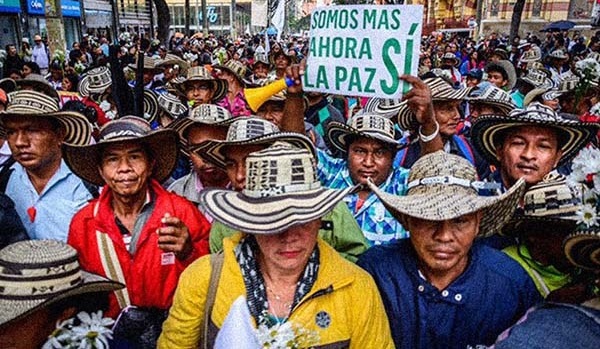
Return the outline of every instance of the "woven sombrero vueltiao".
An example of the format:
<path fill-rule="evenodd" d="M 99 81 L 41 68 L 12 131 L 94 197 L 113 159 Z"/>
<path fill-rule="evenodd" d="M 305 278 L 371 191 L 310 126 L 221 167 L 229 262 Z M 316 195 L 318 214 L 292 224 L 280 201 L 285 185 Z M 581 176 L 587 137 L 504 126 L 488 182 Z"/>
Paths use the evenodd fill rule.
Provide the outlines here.
<path fill-rule="evenodd" d="M 151 57 L 144 55 L 143 58 L 143 70 L 149 70 L 153 71 L 156 73 L 162 72 L 163 68 L 159 66 L 157 66 L 158 61 L 155 59 Z M 134 63 L 130 63 L 127 67 L 135 71 L 137 71 L 137 66 L 138 62 L 136 56 L 136 60 Z"/>
<path fill-rule="evenodd" d="M 576 155 L 578 151 L 590 141 L 592 136 L 595 135 L 598 128 L 598 124 L 577 121 L 563 118 L 550 108 L 537 102 L 533 102 L 525 109 L 515 109 L 508 116 L 500 115 L 482 115 L 477 118 L 473 124 L 471 132 L 473 143 L 479 153 L 489 162 L 493 164 L 498 164 L 499 162 L 496 156 L 496 147 L 509 129 L 524 126 L 535 126 L 548 127 L 558 131 L 561 136 L 559 140 L 565 140 L 559 146 L 562 151 L 562 156 L 558 163 L 559 167 Z"/>
<path fill-rule="evenodd" d="M 239 61 L 231 59 L 222 65 L 215 65 L 213 69 L 218 69 L 222 71 L 224 70 L 229 72 L 235 76 L 242 86 L 246 85 L 245 84 L 246 75 L 247 69 L 245 64 Z"/>
<path fill-rule="evenodd" d="M 525 181 L 521 179 L 503 194 L 498 196 L 478 196 L 478 189 L 483 188 L 484 183 L 477 181 L 478 176 L 475 168 L 464 158 L 441 151 L 437 151 L 426 155 L 417 160 L 410 169 L 408 181 L 408 190 L 405 196 L 400 196 L 384 192 L 369 179 L 368 183 L 369 187 L 383 203 L 390 213 L 398 219 L 403 215 L 431 221 L 440 221 L 452 219 L 481 210 L 483 214 L 480 224 L 479 236 L 488 236 L 498 232 L 505 223 L 510 219 L 525 188 Z"/>
<path fill-rule="evenodd" d="M 99 138 L 96 144 L 81 146 L 63 145 L 63 154 L 65 162 L 76 175 L 93 184 L 100 186 L 105 184 L 98 170 L 101 160 L 102 151 L 107 145 L 131 142 L 139 142 L 145 145 L 150 152 L 154 163 L 152 177 L 161 182 L 169 177 L 177 163 L 178 139 L 177 133 L 170 129 L 152 130 L 150 124 L 142 118 L 135 116 L 125 116 L 107 123 L 100 129 Z"/>
<path fill-rule="evenodd" d="M 523 199 L 523 207 L 518 209 L 514 216 L 511 219 L 503 228 L 503 234 L 513 236 L 521 236 L 531 232 L 531 227 L 540 225 L 552 227 L 556 233 L 562 233 L 566 235 L 571 233 L 576 229 L 578 219 L 577 212 L 581 207 L 582 194 L 575 188 L 568 185 L 565 177 L 557 172 L 552 172 L 545 176 L 543 180 L 529 188 L 525 193 Z"/>
<path fill-rule="evenodd" d="M 165 57 L 164 59 L 160 59 L 156 61 L 156 67 L 164 68 L 165 67 L 171 65 L 175 66 L 175 65 L 179 66 L 179 72 L 184 75 L 187 74 L 187 70 L 189 69 L 189 63 L 178 56 L 173 54 L 168 53 Z"/>
<path fill-rule="evenodd" d="M 180 78 L 172 80 L 171 83 L 179 94 L 185 98 L 187 98 L 186 91 L 189 87 L 188 86 L 191 82 L 198 81 L 206 81 L 211 82 L 214 90 L 214 94 L 212 100 L 214 102 L 220 100 L 226 95 L 228 88 L 227 81 L 213 77 L 211 73 L 204 67 L 196 66 L 188 69 L 187 75 L 185 79 Z"/>
<path fill-rule="evenodd" d="M 513 102 L 512 98 L 508 93 L 501 89 L 493 85 L 489 84 L 486 88 L 482 90 L 478 89 L 473 89 L 469 95 L 465 99 L 471 104 L 479 104 L 490 105 L 498 109 L 502 114 L 508 115 L 512 110 L 516 109 L 516 105 Z"/>
<path fill-rule="evenodd" d="M 58 101 L 51 97 L 43 93 L 30 90 L 20 90 L 10 93 L 8 96 L 9 101 L 5 111 L 0 111 L 0 124 L 3 123 L 6 117 L 16 117 L 25 116 L 51 118 L 59 122 L 65 131 L 65 135 L 64 142 L 77 145 L 85 145 L 89 143 L 92 131 L 92 127 L 84 115 L 71 111 L 60 111 Z"/>
<path fill-rule="evenodd" d="M 297 147 L 307 149 L 316 157 L 316 151 L 312 142 L 309 138 L 304 135 L 293 132 L 281 132 L 276 125 L 266 120 L 256 116 L 252 117 L 236 118 L 230 125 L 225 140 L 211 140 L 203 142 L 196 146 L 190 147 L 190 151 L 195 153 L 222 169 L 226 169 L 226 156 L 225 152 L 227 147 L 242 147 L 248 145 L 263 145 L 268 146 L 277 141 L 283 141 L 291 144 Z"/>
<path fill-rule="evenodd" d="M 189 128 L 193 125 L 202 125 L 219 126 L 227 129 L 229 126 L 235 119 L 227 109 L 213 104 L 202 104 L 190 110 L 188 117 L 182 117 L 177 119 L 167 126 L 167 128 L 172 129 L 179 135 L 180 151 L 189 157 L 187 135 Z"/>
<path fill-rule="evenodd" d="M 491 70 L 502 70 L 507 73 L 508 82 L 506 86 L 507 90 L 512 90 L 517 82 L 517 77 L 515 68 L 512 62 L 507 60 L 498 60 L 500 61 L 490 63 L 486 66 L 485 71 L 487 74 Z"/>
<path fill-rule="evenodd" d="M 43 93 L 49 96 L 58 101 L 60 99 L 58 93 L 50 83 L 42 75 L 33 73 L 22 79 L 14 81 L 17 86 L 17 90 L 32 90 Z"/>
<path fill-rule="evenodd" d="M 109 68 L 103 66 L 91 69 L 86 73 L 79 83 L 79 92 L 83 97 L 88 96 L 92 94 L 101 94 L 105 92 L 107 88 L 111 86 L 112 82 L 111 72 L 110 72 Z"/>
<path fill-rule="evenodd" d="M 422 80 L 427 84 L 431 91 L 432 101 L 439 101 L 462 100 L 469 94 L 472 88 L 465 88 L 455 89 L 447 82 L 443 78 L 437 77 Z M 398 104 L 398 125 L 403 130 L 416 130 L 418 126 L 415 115 L 409 107 L 407 101 L 404 101 Z"/>
<path fill-rule="evenodd" d="M 353 137 L 363 137 L 377 140 L 394 148 L 399 149 L 401 146 L 400 142 L 395 139 L 394 123 L 389 118 L 376 114 L 371 114 L 359 113 L 350 118 L 346 124 L 336 121 L 332 122 L 328 125 L 326 137 L 327 141 L 334 147 L 343 153 L 347 152 L 349 139 Z"/>
<path fill-rule="evenodd" d="M 399 104 L 403 101 L 400 99 L 396 99 L 380 98 L 374 97 L 368 99 L 365 105 L 362 110 L 362 112 L 367 113 L 376 113 L 381 115 L 385 117 L 392 118 L 398 114 Z"/>
<path fill-rule="evenodd" d="M 150 123 L 156 120 L 158 116 L 159 108 L 158 97 L 156 93 L 148 89 L 144 89 L 143 94 L 143 118 Z"/>
<path fill-rule="evenodd" d="M 123 288 L 122 284 L 107 279 L 100 276 L 83 271 L 80 267 L 76 250 L 63 242 L 52 240 L 28 240 L 11 244 L 0 251 L 0 329 L 54 303 L 74 296 L 102 292 L 108 292 Z"/>
<path fill-rule="evenodd" d="M 549 89 L 553 87 L 553 82 L 544 71 L 536 69 L 528 69 L 527 74 L 519 79 L 520 80 L 527 83 L 531 85 L 535 88 L 542 88 Z"/>
<path fill-rule="evenodd" d="M 175 119 L 179 118 L 182 114 L 186 112 L 187 108 L 181 101 L 178 97 L 171 93 L 163 93 L 158 95 L 158 104 L 161 110 L 168 114 L 171 118 Z"/>
<path fill-rule="evenodd" d="M 216 220 L 233 229 L 249 234 L 277 234 L 295 225 L 312 221 L 321 217 L 327 213 L 354 188 L 350 187 L 343 190 L 325 188 L 317 178 L 316 161 L 312 152 L 305 148 L 298 148 L 286 142 L 278 141 L 263 150 L 249 154 L 246 160 L 246 186 L 241 192 L 219 189 L 207 189 L 201 192 L 200 205 Z"/>
<path fill-rule="evenodd" d="M 564 252 L 571 263 L 578 267 L 590 270 L 600 270 L 600 229 L 597 225 L 590 228 L 578 230 L 566 237 L 563 243 Z"/>

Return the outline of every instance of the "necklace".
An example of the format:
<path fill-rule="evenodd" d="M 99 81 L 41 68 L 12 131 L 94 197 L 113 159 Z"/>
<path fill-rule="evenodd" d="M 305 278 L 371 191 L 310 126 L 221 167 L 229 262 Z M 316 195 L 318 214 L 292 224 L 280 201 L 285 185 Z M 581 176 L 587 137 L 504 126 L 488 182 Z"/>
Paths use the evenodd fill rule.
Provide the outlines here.
<path fill-rule="evenodd" d="M 286 302 L 282 296 L 274 291 L 272 288 L 267 285 L 266 286 L 267 291 L 272 294 L 274 299 L 277 302 L 269 301 L 269 307 L 271 311 L 274 316 L 280 316 L 280 314 L 284 314 L 284 318 L 288 317 L 291 311 L 292 303 L 294 301 L 288 301 Z M 274 302 L 280 304 L 276 310 Z"/>

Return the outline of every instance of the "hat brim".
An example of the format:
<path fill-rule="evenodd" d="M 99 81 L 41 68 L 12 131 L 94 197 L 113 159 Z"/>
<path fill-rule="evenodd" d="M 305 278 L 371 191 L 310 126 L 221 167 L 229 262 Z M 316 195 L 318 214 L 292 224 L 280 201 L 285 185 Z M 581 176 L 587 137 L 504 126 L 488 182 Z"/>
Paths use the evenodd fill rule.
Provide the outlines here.
<path fill-rule="evenodd" d="M 224 141 L 212 140 L 203 142 L 198 145 L 191 147 L 190 151 L 197 154 L 221 169 L 226 169 L 226 158 L 224 152 L 224 148 L 230 146 L 261 145 L 269 145 L 277 141 L 281 141 L 289 143 L 297 147 L 308 149 L 315 158 L 317 157 L 315 148 L 311 140 L 307 137 L 301 134 L 292 132 L 276 132 L 257 137 L 239 141 Z"/>
<path fill-rule="evenodd" d="M 245 86 L 246 81 L 245 76 L 242 76 L 228 67 L 223 65 L 216 65 L 212 68 L 216 69 L 228 71 L 230 73 L 235 76 L 242 86 Z"/>
<path fill-rule="evenodd" d="M 143 118 L 150 123 L 156 120 L 158 116 L 159 106 L 157 98 L 156 93 L 150 90 L 144 89 L 143 94 L 143 109 L 144 113 Z"/>
<path fill-rule="evenodd" d="M 504 226 L 502 229 L 502 234 L 506 236 L 510 236 L 514 237 L 525 236 L 532 231 L 527 228 L 533 225 L 538 226 L 544 226 L 553 227 L 552 231 L 557 233 L 564 232 L 564 237 L 565 236 L 573 232 L 577 225 L 576 220 L 569 219 L 565 219 L 543 216 L 533 216 L 521 214 L 515 214 Z"/>
<path fill-rule="evenodd" d="M 61 293 L 56 294 L 49 299 L 26 300 L 0 300 L 0 328 L 20 320 L 41 309 L 57 302 L 74 296 L 91 293 L 104 292 L 109 292 L 123 288 L 126 286 L 118 282 L 107 279 L 98 275 L 89 273 L 81 270 L 82 276 L 82 283 L 76 287 L 67 290 Z"/>
<path fill-rule="evenodd" d="M 564 244 L 564 250 L 567 257 L 571 263 L 578 267 L 590 270 L 596 270 L 600 269 L 600 235 L 597 231 L 587 230 L 577 232 L 570 235 L 565 238 Z"/>
<path fill-rule="evenodd" d="M 87 75 L 83 77 L 79 83 L 79 87 L 78 87 L 80 95 L 84 97 L 89 96 L 93 94 L 101 94 L 103 93 L 111 86 L 112 82 L 108 82 L 104 84 L 94 87 L 90 87 L 90 79 Z"/>
<path fill-rule="evenodd" d="M 9 112 L 5 111 L 0 112 L 0 124 L 4 124 L 4 117 L 14 117 L 31 116 L 45 118 L 52 118 L 58 121 L 62 126 L 65 131 L 64 143 L 75 145 L 85 145 L 89 144 L 91 138 L 92 128 L 88 120 L 80 113 L 69 111 L 63 111 L 50 113 L 40 114 L 31 113 L 31 111 L 27 111 L 19 112 L 18 110 Z"/>
<path fill-rule="evenodd" d="M 416 120 L 416 116 L 408 106 L 408 101 L 405 100 L 398 105 L 398 113 L 397 122 L 401 129 L 406 131 L 411 130 L 416 130 L 418 126 L 418 122 Z M 432 101 L 447 101 L 456 100 L 460 101 L 465 100 L 467 95 L 471 92 L 472 88 L 462 88 L 460 89 L 454 89 L 446 91 L 446 93 L 439 93 L 435 95 L 432 95 Z"/>
<path fill-rule="evenodd" d="M 401 148 L 402 146 L 399 141 L 382 132 L 372 131 L 364 132 L 343 123 L 337 122 L 331 122 L 327 129 L 327 141 L 334 147 L 343 153 L 347 153 L 349 137 L 363 137 L 379 141 L 389 145 L 397 150 Z"/>
<path fill-rule="evenodd" d="M 188 147 L 187 132 L 189 128 L 193 125 L 205 125 L 221 127 L 228 128 L 230 124 L 237 119 L 233 118 L 226 120 L 213 123 L 209 123 L 201 122 L 193 120 L 188 116 L 182 117 L 176 119 L 166 127 L 177 132 L 178 136 L 179 136 L 180 150 L 184 155 L 189 156 Z"/>
<path fill-rule="evenodd" d="M 145 66 L 144 65 L 143 70 L 150 70 L 156 72 L 154 73 L 159 73 L 163 71 L 164 69 L 163 67 L 155 66 L 151 67 L 149 66 Z M 126 66 L 134 71 L 137 71 L 137 64 L 135 63 L 131 63 Z"/>
<path fill-rule="evenodd" d="M 525 107 L 529 105 L 535 98 L 544 94 L 549 89 L 545 88 L 535 88 L 525 95 L 523 102 L 523 104 Z"/>
<path fill-rule="evenodd" d="M 177 164 L 178 145 L 176 133 L 171 130 L 163 129 L 154 132 L 146 136 L 132 139 L 116 139 L 90 145 L 79 146 L 63 144 L 63 154 L 65 162 L 74 173 L 81 178 L 93 184 L 100 186 L 105 184 L 98 170 L 101 159 L 101 153 L 104 147 L 112 144 L 132 142 L 140 142 L 148 146 L 152 154 L 154 162 L 154 167 L 152 177 L 161 182 L 167 179 Z"/>
<path fill-rule="evenodd" d="M 208 81 L 213 83 L 214 93 L 212 100 L 214 102 L 221 100 L 227 93 L 228 87 L 227 81 L 219 79 L 205 79 L 193 78 L 191 79 L 186 79 L 178 83 L 174 83 L 173 85 L 178 94 L 182 96 L 187 99 L 186 91 L 186 87 L 187 83 L 195 81 Z"/>
<path fill-rule="evenodd" d="M 512 111 L 517 108 L 515 105 L 498 101 L 496 100 L 487 100 L 474 98 L 472 99 L 466 99 L 469 103 L 474 104 L 483 104 L 490 105 L 493 107 L 498 109 L 503 115 L 507 115 Z"/>
<path fill-rule="evenodd" d="M 27 86 L 32 87 L 36 91 L 41 92 L 57 100 L 60 100 L 58 93 L 51 85 L 39 81 L 33 80 L 22 79 L 16 81 L 17 87 L 20 89 Z"/>
<path fill-rule="evenodd" d="M 218 189 L 208 189 L 201 192 L 200 204 L 214 219 L 233 229 L 250 234 L 277 234 L 295 225 L 309 222 L 322 217 L 331 210 L 345 196 L 352 191 L 353 187 L 342 190 L 330 189 L 323 187 L 299 193 L 290 193 L 268 197 L 255 198 L 247 196 L 240 192 Z"/>
<path fill-rule="evenodd" d="M 561 146 L 562 156 L 558 163 L 559 166 L 568 161 L 575 156 L 580 149 L 588 143 L 596 132 L 598 125 L 594 123 L 586 123 L 570 120 L 565 120 L 560 124 L 552 123 L 548 120 L 528 119 L 522 119 L 500 115 L 482 115 L 477 118 L 473 124 L 471 132 L 473 141 L 475 146 L 482 156 L 490 163 L 497 165 L 499 161 L 496 155 L 496 149 L 495 145 L 499 143 L 499 138 L 507 129 L 523 126 L 537 126 L 550 127 L 562 133 L 567 141 Z"/>
<path fill-rule="evenodd" d="M 474 195 L 472 189 L 445 185 L 429 185 L 433 187 L 425 194 L 410 194 L 410 189 L 406 196 L 400 196 L 384 192 L 369 180 L 368 184 L 370 188 L 382 202 L 389 212 L 398 219 L 402 216 L 407 216 L 425 220 L 436 221 L 450 220 L 468 214 L 483 210 L 480 226 L 479 236 L 489 236 L 499 232 L 502 227 L 512 216 L 517 206 L 519 200 L 525 190 L 525 181 L 521 179 L 502 195 L 490 197 Z"/>

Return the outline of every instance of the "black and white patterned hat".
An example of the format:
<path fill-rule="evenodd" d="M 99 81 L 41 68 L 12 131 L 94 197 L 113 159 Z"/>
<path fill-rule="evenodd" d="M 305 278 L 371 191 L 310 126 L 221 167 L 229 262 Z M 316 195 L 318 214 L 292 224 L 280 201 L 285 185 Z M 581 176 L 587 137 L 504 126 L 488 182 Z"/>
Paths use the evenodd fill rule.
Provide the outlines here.
<path fill-rule="evenodd" d="M 249 234 L 277 234 L 295 225 L 309 222 L 319 218 L 327 213 L 354 188 L 339 190 L 323 187 L 317 177 L 316 161 L 313 153 L 305 148 L 299 148 L 283 141 L 277 141 L 268 148 L 249 154 L 246 160 L 246 180 L 245 189 L 240 192 L 218 189 L 209 189 L 202 191 L 200 201 L 202 208 L 218 221 L 233 229 Z"/>
<path fill-rule="evenodd" d="M 544 71 L 536 69 L 528 69 L 527 74 L 519 79 L 531 85 L 535 88 L 544 88 L 548 89 L 553 87 L 553 82 Z"/>
<path fill-rule="evenodd" d="M 277 141 L 284 141 L 297 147 L 307 149 L 316 157 L 316 151 L 312 142 L 309 138 L 304 135 L 293 132 L 281 132 L 276 125 L 264 119 L 255 116 L 251 117 L 237 118 L 230 124 L 225 141 L 211 140 L 203 142 L 190 148 L 190 152 L 194 152 L 222 169 L 226 169 L 226 160 L 225 151 L 228 146 L 263 145 L 267 146 L 272 144 Z"/>
<path fill-rule="evenodd" d="M 515 109 L 508 115 L 482 115 L 477 118 L 473 124 L 471 133 L 474 145 L 481 155 L 492 164 L 498 164 L 498 159 L 496 155 L 496 148 L 500 143 L 506 131 L 511 128 L 526 126 L 539 126 L 548 127 L 558 131 L 561 136 L 559 146 L 562 151 L 562 156 L 558 164 L 559 166 L 574 157 L 580 149 L 586 145 L 596 133 L 598 129 L 598 125 L 594 123 L 587 123 L 563 118 L 552 109 L 540 103 L 533 102 L 524 109 Z"/>
<path fill-rule="evenodd" d="M 158 97 L 156 93 L 148 89 L 144 89 L 143 94 L 143 118 L 150 123 L 152 123 L 158 117 L 159 105 L 158 101 Z"/>
<path fill-rule="evenodd" d="M 376 114 L 371 114 L 359 113 L 348 120 L 347 124 L 339 122 L 332 122 L 328 125 L 327 132 L 327 141 L 334 147 L 343 153 L 347 152 L 349 138 L 358 136 L 377 140 L 398 149 L 401 145 L 395 138 L 394 124 L 389 118 Z"/>
<path fill-rule="evenodd" d="M 94 68 L 87 71 L 79 83 L 79 93 L 83 96 L 89 96 L 92 94 L 100 94 L 105 92 L 107 88 L 111 86 L 112 82 L 111 73 L 108 67 L 103 66 L 101 67 Z"/>
<path fill-rule="evenodd" d="M 171 118 L 176 119 L 180 117 L 187 109 L 185 105 L 181 101 L 178 97 L 171 93 L 163 93 L 158 95 L 158 104 L 161 109 L 165 112 L 170 115 Z"/>
<path fill-rule="evenodd" d="M 466 99 L 469 103 L 474 104 L 485 104 L 490 105 L 496 108 L 506 115 L 516 108 L 511 97 L 508 93 L 501 89 L 493 85 L 490 84 L 482 90 L 478 89 L 474 89 L 469 95 Z"/>

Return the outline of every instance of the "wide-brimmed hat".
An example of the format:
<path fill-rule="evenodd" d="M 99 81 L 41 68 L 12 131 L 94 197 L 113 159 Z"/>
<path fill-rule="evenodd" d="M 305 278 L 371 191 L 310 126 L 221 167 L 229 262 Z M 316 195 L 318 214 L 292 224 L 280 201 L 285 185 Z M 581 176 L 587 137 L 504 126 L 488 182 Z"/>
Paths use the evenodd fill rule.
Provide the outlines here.
<path fill-rule="evenodd" d="M 143 118 L 150 123 L 157 119 L 158 115 L 159 109 L 158 97 L 156 93 L 151 90 L 144 89 L 143 94 Z"/>
<path fill-rule="evenodd" d="M 219 126 L 227 128 L 235 119 L 227 109 L 213 104 L 201 104 L 190 110 L 188 117 L 182 117 L 177 119 L 167 126 L 178 133 L 180 145 L 181 145 L 180 149 L 185 155 L 189 155 L 187 151 L 188 148 L 187 133 L 191 125 L 204 125 Z"/>
<path fill-rule="evenodd" d="M 526 126 L 539 126 L 552 128 L 559 133 L 559 147 L 562 152 L 562 156 L 558 164 L 560 165 L 571 159 L 584 146 L 589 142 L 592 136 L 596 134 L 597 124 L 593 123 L 580 122 L 575 120 L 564 119 L 552 109 L 540 103 L 533 102 L 524 109 L 515 109 L 508 116 L 504 115 L 483 115 L 478 117 L 473 124 L 471 132 L 473 142 L 479 153 L 487 159 L 490 163 L 498 164 L 498 159 L 496 156 L 496 148 L 502 140 L 507 130 L 517 127 Z"/>
<path fill-rule="evenodd" d="M 134 116 L 125 116 L 107 123 L 100 129 L 99 138 L 96 144 L 83 146 L 63 145 L 63 153 L 65 162 L 76 175 L 89 182 L 101 186 L 104 182 L 97 168 L 101 162 L 102 151 L 108 145 L 135 141 L 143 143 L 151 153 L 154 165 L 152 177 L 161 182 L 169 176 L 177 164 L 177 133 L 169 129 L 152 130 L 150 124 L 142 118 Z"/>
<path fill-rule="evenodd" d="M 537 62 L 542 60 L 541 51 L 538 49 L 532 48 L 522 53 L 520 60 L 520 62 L 523 63 Z"/>
<path fill-rule="evenodd" d="M 90 70 L 84 75 L 79 83 L 79 92 L 81 96 L 89 96 L 93 94 L 101 94 L 105 92 L 107 88 L 111 86 L 112 82 L 111 72 L 110 72 L 109 68 L 102 66 Z"/>
<path fill-rule="evenodd" d="M 532 224 L 541 224 L 554 227 L 557 233 L 562 233 L 566 235 L 572 233 L 576 227 L 578 218 L 577 212 L 581 206 L 581 193 L 575 188 L 568 185 L 565 176 L 552 172 L 545 176 L 543 180 L 534 185 L 525 192 L 523 200 L 524 204 L 523 207 L 518 209 L 516 213 L 506 225 L 503 230 L 504 235 L 518 236 L 529 233 L 531 228 Z"/>
<path fill-rule="evenodd" d="M 255 53 L 254 57 L 254 61 L 252 65 L 253 69 L 255 65 L 259 64 L 263 64 L 270 68 L 271 67 L 271 63 L 268 58 L 266 54 L 262 53 Z"/>
<path fill-rule="evenodd" d="M 389 118 L 392 118 L 397 115 L 400 103 L 402 103 L 402 99 L 372 97 L 368 99 L 363 108 L 361 112 L 368 113 L 376 113 Z"/>
<path fill-rule="evenodd" d="M 152 57 L 151 57 L 144 55 L 143 60 L 143 70 L 151 70 L 157 73 L 163 70 L 163 68 L 158 66 L 157 65 L 157 60 Z M 138 62 L 136 57 L 136 61 L 134 63 L 130 63 L 127 67 L 135 71 L 137 70 L 137 66 Z"/>
<path fill-rule="evenodd" d="M 488 64 L 485 69 L 486 73 L 490 70 L 498 70 L 498 69 L 502 70 L 507 73 L 508 83 L 506 86 L 507 89 L 510 90 L 514 87 L 517 81 L 517 77 L 515 68 L 512 62 L 505 60 L 500 60 L 493 63 Z"/>
<path fill-rule="evenodd" d="M 572 76 L 561 80 L 558 86 L 558 91 L 565 93 L 571 92 L 574 91 L 579 83 L 579 78 L 576 76 Z"/>
<path fill-rule="evenodd" d="M 477 181 L 478 176 L 476 170 L 469 161 L 461 157 L 441 151 L 437 151 L 426 155 L 417 160 L 410 169 L 408 181 L 408 190 L 406 195 L 400 196 L 388 193 L 382 190 L 369 179 L 368 183 L 369 187 L 383 203 L 386 208 L 397 218 L 403 215 L 431 221 L 440 221 L 453 219 L 468 214 L 483 210 L 479 232 L 479 236 L 488 236 L 495 233 L 510 219 L 525 188 L 525 181 L 521 179 L 503 194 L 498 196 L 479 196 L 478 189 L 483 187 L 484 183 Z"/>
<path fill-rule="evenodd" d="M 59 97 L 57 92 L 48 81 L 43 76 L 38 74 L 33 73 L 22 79 L 15 81 L 18 89 L 26 89 L 29 87 L 36 91 L 41 92 L 59 101 Z"/>
<path fill-rule="evenodd" d="M 445 80 L 439 77 L 425 79 L 424 81 L 430 89 L 433 102 L 434 101 L 440 101 L 463 100 L 471 92 L 472 88 L 462 88 L 456 89 Z M 418 126 L 415 115 L 412 110 L 408 106 L 408 102 L 403 100 L 398 106 L 398 124 L 402 130 L 415 130 Z"/>
<path fill-rule="evenodd" d="M 501 60 L 507 60 L 508 58 L 508 53 L 505 49 L 501 48 L 495 48 L 491 54 L 489 55 L 491 56 L 495 55 L 499 56 Z"/>
<path fill-rule="evenodd" d="M 165 112 L 170 115 L 171 118 L 175 119 L 180 117 L 187 109 L 185 105 L 181 101 L 178 97 L 173 94 L 169 93 L 158 94 L 158 104 L 161 109 Z"/>
<path fill-rule="evenodd" d="M 456 56 L 454 53 L 448 52 L 444 54 L 441 59 L 442 62 L 448 60 L 453 61 L 452 65 L 456 67 L 460 62 L 460 61 Z"/>
<path fill-rule="evenodd" d="M 544 88 L 548 89 L 553 86 L 553 82 L 544 71 L 536 69 L 528 69 L 527 74 L 519 79 L 520 80 L 527 83 L 531 85 L 535 88 Z"/>
<path fill-rule="evenodd" d="M 252 234 L 277 234 L 295 225 L 312 221 L 321 217 L 327 213 L 354 188 L 350 187 L 343 190 L 331 189 L 322 186 L 317 177 L 316 161 L 313 153 L 305 148 L 299 148 L 285 142 L 278 141 L 265 149 L 249 154 L 246 160 L 246 186 L 241 192 L 219 189 L 207 189 L 201 192 L 200 205 L 216 220 L 233 229 Z"/>
<path fill-rule="evenodd" d="M 350 139 L 354 137 L 363 137 L 373 139 L 379 141 L 392 147 L 398 149 L 402 145 L 395 138 L 394 124 L 389 118 L 376 114 L 359 113 L 348 120 L 347 124 L 335 121 L 328 125 L 326 138 L 331 145 L 343 153 L 347 152 Z"/>
<path fill-rule="evenodd" d="M 211 73 L 204 67 L 196 66 L 188 69 L 187 75 L 185 79 L 172 80 L 172 84 L 175 88 L 178 93 L 185 97 L 186 95 L 186 91 L 190 82 L 199 81 L 210 81 L 213 85 L 214 93 L 212 101 L 218 101 L 226 95 L 228 89 L 227 82 L 223 80 L 213 77 Z"/>
<path fill-rule="evenodd" d="M 270 145 L 277 141 L 283 141 L 298 147 L 309 149 L 316 157 L 316 151 L 312 142 L 309 138 L 304 135 L 294 132 L 281 132 L 276 125 L 259 117 L 256 116 L 252 117 L 236 118 L 230 125 L 225 140 L 211 140 L 203 142 L 198 145 L 191 147 L 190 151 L 195 153 L 222 169 L 226 168 L 226 155 L 224 151 L 226 147 L 230 146 L 241 147 L 249 145 Z"/>
<path fill-rule="evenodd" d="M 160 59 L 156 61 L 156 67 L 163 68 L 163 70 L 165 66 L 173 65 L 174 67 L 175 65 L 179 66 L 179 72 L 184 75 L 187 74 L 187 70 L 189 69 L 189 63 L 183 59 L 176 55 L 168 53 L 165 57 L 164 59 Z"/>
<path fill-rule="evenodd" d="M 30 90 L 20 90 L 10 93 L 8 96 L 9 101 L 6 110 L 0 112 L 0 123 L 4 122 L 5 117 L 31 116 L 40 117 L 52 118 L 60 123 L 65 132 L 64 142 L 77 145 L 84 145 L 89 143 L 92 131 L 92 127 L 84 115 L 71 111 L 60 111 L 58 101 L 44 93 Z"/>
<path fill-rule="evenodd" d="M 246 72 L 247 70 L 246 65 L 239 61 L 233 59 L 228 61 L 222 65 L 215 65 L 214 67 L 215 69 L 224 70 L 229 72 L 235 76 L 239 82 L 243 85 L 245 84 Z"/>
<path fill-rule="evenodd" d="M 493 85 L 489 84 L 486 88 L 482 89 L 477 88 L 472 90 L 470 94 L 465 98 L 472 104 L 483 104 L 490 105 L 498 109 L 503 114 L 507 115 L 516 108 L 511 96 L 505 91 Z"/>
<path fill-rule="evenodd" d="M 564 59 L 568 59 L 568 57 L 565 52 L 561 49 L 556 49 L 549 54 L 548 57 L 552 59 L 559 59 L 563 60 Z"/>
<path fill-rule="evenodd" d="M 55 240 L 28 240 L 11 244 L 0 251 L 0 328 L 24 318 L 33 313 L 56 302 L 80 295 L 111 291 L 123 288 L 122 284 L 109 280 L 98 275 L 83 271 L 80 266 L 76 250 L 65 243 Z"/>
<path fill-rule="evenodd" d="M 0 79 L 0 89 L 2 89 L 7 94 L 12 92 L 16 90 L 17 86 L 16 81 L 10 78 L 2 78 L 4 79 Z"/>
<path fill-rule="evenodd" d="M 567 257 L 571 263 L 578 267 L 590 270 L 596 270 L 600 269 L 600 230 L 597 225 L 590 228 L 579 230 L 566 237 L 563 243 L 564 251 Z"/>

